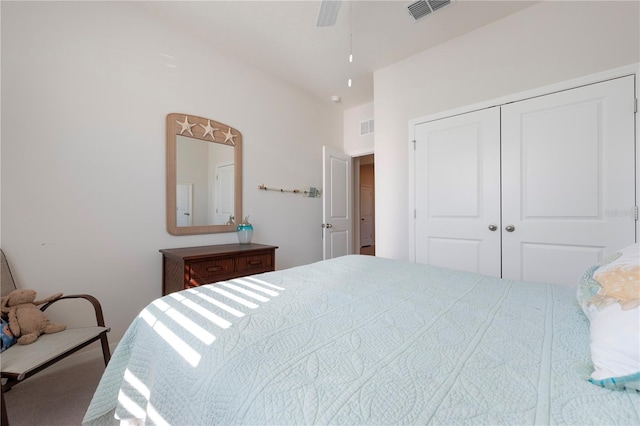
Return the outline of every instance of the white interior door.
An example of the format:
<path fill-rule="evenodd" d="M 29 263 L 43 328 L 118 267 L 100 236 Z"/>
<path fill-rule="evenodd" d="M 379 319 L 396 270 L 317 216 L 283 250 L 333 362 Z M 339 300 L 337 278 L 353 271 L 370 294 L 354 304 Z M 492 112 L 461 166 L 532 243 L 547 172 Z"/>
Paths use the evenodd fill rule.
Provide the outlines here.
<path fill-rule="evenodd" d="M 503 232 L 503 278 L 563 283 L 575 286 L 585 270 L 609 254 L 635 241 L 634 112 L 634 77 L 626 77 L 509 104 L 502 107 L 502 152 Z"/>
<path fill-rule="evenodd" d="M 371 185 L 361 185 L 360 188 L 360 247 L 369 246 L 374 245 L 373 230 L 373 190 Z"/>
<path fill-rule="evenodd" d="M 499 106 L 461 115 L 415 125 L 414 169 L 415 173 L 415 262 L 470 271 L 499 277 L 501 273 L 500 240 L 500 115 Z"/>
<path fill-rule="evenodd" d="M 352 212 L 352 160 L 350 156 L 333 150 L 327 147 L 323 147 L 323 190 L 322 194 L 323 200 L 323 259 L 329 259 L 353 253 L 352 247 L 353 243 L 352 230 L 353 225 Z"/>
<path fill-rule="evenodd" d="M 222 224 L 227 223 L 234 214 L 234 201 L 235 165 L 233 163 L 216 166 L 216 191 L 215 198 L 216 202 L 215 209 L 215 224 Z M 239 223 L 244 218 L 236 218 L 236 223 Z"/>
<path fill-rule="evenodd" d="M 176 192 L 177 214 L 177 226 L 192 226 L 192 202 L 193 184 L 177 184 Z"/>

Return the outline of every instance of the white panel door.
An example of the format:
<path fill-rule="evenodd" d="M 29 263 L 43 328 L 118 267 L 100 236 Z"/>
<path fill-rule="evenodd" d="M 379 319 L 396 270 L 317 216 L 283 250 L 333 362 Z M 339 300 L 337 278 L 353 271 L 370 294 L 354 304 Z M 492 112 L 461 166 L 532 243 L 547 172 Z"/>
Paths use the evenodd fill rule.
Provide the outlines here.
<path fill-rule="evenodd" d="M 177 220 L 176 226 L 192 226 L 192 216 L 193 184 L 177 184 L 176 189 L 176 194 L 177 212 L 176 216 Z"/>
<path fill-rule="evenodd" d="M 328 259 L 342 256 L 353 253 L 352 246 L 352 230 L 353 226 L 352 211 L 352 157 L 323 146 L 323 148 L 323 237 L 323 258 Z"/>
<path fill-rule="evenodd" d="M 226 224 L 235 213 L 235 206 L 234 208 L 235 198 L 234 188 L 235 180 L 235 166 L 233 162 L 229 164 L 219 165 L 216 168 L 215 202 L 215 219 L 214 224 Z M 240 223 L 244 218 L 235 218 L 236 223 Z"/>
<path fill-rule="evenodd" d="M 415 125 L 415 151 L 414 155 L 415 185 L 415 258 L 416 262 L 480 273 L 499 277 L 501 273 L 500 242 L 500 113 L 499 106 L 466 114 Z"/>
<path fill-rule="evenodd" d="M 509 104 L 502 107 L 503 278 L 551 282 L 576 285 L 586 269 L 611 253 L 635 241 L 634 112 L 634 77 L 626 77 Z"/>

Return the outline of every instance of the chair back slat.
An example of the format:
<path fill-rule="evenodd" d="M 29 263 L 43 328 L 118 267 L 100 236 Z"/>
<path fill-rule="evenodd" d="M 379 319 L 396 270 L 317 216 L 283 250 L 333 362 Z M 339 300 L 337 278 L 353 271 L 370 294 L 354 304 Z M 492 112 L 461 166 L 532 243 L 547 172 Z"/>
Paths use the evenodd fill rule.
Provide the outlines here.
<path fill-rule="evenodd" d="M 0 277 L 1 291 L 1 295 L 2 297 L 9 293 L 17 288 L 10 269 L 4 252 L 0 248 L 0 265 L 1 273 Z"/>

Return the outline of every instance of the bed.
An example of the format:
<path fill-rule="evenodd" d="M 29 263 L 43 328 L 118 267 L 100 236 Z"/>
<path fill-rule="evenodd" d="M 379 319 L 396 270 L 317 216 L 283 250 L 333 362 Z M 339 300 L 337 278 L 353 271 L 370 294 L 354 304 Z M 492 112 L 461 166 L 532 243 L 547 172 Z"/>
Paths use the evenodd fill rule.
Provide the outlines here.
<path fill-rule="evenodd" d="M 590 343 L 590 322 L 580 305 L 594 290 L 587 283 L 578 298 L 574 287 L 504 280 L 466 272 L 369 256 L 352 255 L 302 266 L 204 286 L 169 294 L 150 303 L 135 319 L 114 352 L 83 420 L 83 424 L 257 425 L 510 424 L 640 424 L 640 396 L 631 381 L 607 387 L 594 382 Z M 593 269 L 585 278 L 593 278 Z"/>

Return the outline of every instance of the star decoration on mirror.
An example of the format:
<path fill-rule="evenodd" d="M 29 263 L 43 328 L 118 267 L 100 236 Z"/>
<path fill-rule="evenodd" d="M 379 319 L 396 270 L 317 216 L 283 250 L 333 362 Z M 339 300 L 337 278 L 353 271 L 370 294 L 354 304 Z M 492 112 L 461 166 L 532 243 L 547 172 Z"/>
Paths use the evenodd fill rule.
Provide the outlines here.
<path fill-rule="evenodd" d="M 205 131 L 203 137 L 205 140 L 208 134 L 211 135 L 212 140 L 216 141 L 215 140 L 214 131 L 219 130 L 221 130 L 217 128 L 213 128 L 210 124 L 210 120 L 208 120 L 207 126 L 205 126 L 201 124 L 199 124 L 204 130 Z"/>
<path fill-rule="evenodd" d="M 191 128 L 196 125 L 196 123 L 192 124 L 191 125 L 188 121 L 188 116 L 185 116 L 185 120 L 184 122 L 180 122 L 176 120 L 176 123 L 180 125 L 181 126 L 181 130 L 179 134 L 183 134 L 186 130 L 192 137 L 193 135 Z"/>
<path fill-rule="evenodd" d="M 227 143 L 229 140 L 231 145 L 235 145 L 233 138 L 238 136 L 231 133 L 231 129 L 229 128 L 228 132 L 223 132 L 223 133 L 225 137 L 225 141 L 223 142 Z"/>

